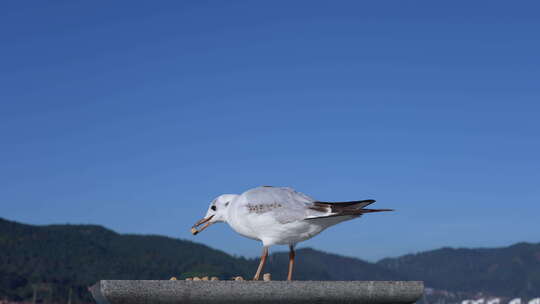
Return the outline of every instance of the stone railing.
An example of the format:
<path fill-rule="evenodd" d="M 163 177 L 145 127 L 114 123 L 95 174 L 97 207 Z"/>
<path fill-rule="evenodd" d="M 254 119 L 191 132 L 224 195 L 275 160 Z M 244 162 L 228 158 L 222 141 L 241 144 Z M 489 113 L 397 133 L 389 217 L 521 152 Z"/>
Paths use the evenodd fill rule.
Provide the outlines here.
<path fill-rule="evenodd" d="M 128 280 L 102 280 L 89 289 L 98 304 L 162 304 L 199 303 L 203 304 L 222 303 L 326 303 L 401 304 L 414 303 L 422 296 L 424 287 L 423 282 L 417 281 L 279 281 L 185 281 Z"/>

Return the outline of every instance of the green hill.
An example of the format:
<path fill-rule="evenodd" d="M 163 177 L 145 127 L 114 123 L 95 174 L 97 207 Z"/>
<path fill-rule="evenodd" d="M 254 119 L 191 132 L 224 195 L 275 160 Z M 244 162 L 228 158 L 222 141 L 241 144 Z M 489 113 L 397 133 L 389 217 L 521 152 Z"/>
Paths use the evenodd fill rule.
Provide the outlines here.
<path fill-rule="evenodd" d="M 0 298 L 4 296 L 15 300 L 32 299 L 32 284 L 45 283 L 52 288 L 52 300 L 65 301 L 72 288 L 72 299 L 89 303 L 90 297 L 86 288 L 100 279 L 167 279 L 174 275 L 181 279 L 187 276 L 200 275 L 217 276 L 225 280 L 237 275 L 248 278 L 252 276 L 258 264 L 258 260 L 233 257 L 223 252 L 193 242 L 160 236 L 144 235 L 122 235 L 99 226 L 85 225 L 63 225 L 37 226 L 27 225 L 0 219 Z M 297 269 L 295 275 L 297 279 L 325 280 L 352 279 L 393 279 L 401 277 L 379 266 L 356 259 L 323 253 L 310 249 L 300 249 L 298 253 Z M 285 279 L 288 260 L 285 254 L 278 253 L 271 256 L 266 272 L 271 272 L 274 279 Z M 43 296 L 49 297 L 48 292 L 42 292 Z"/>
<path fill-rule="evenodd" d="M 71 291 L 73 302 L 92 302 L 86 287 L 102 279 L 167 279 L 174 275 L 183 280 L 186 276 L 217 276 L 224 280 L 239 275 L 250 279 L 258 264 L 258 260 L 234 257 L 223 252 L 189 241 L 153 235 L 123 235 L 95 225 L 65 225 L 33 226 L 0 219 L 0 300 L 4 297 L 15 300 L 28 300 L 32 298 L 33 286 L 49 287 L 50 292 L 41 290 L 38 297 L 65 303 Z M 382 260 L 376 263 L 370 263 L 354 258 L 327 253 L 307 248 L 298 250 L 295 272 L 295 280 L 424 280 L 427 286 L 441 290 L 471 294 L 482 292 L 488 295 L 534 297 L 540 296 L 540 244 L 521 243 L 509 247 L 488 249 L 458 249 L 446 248 Z M 281 280 L 286 277 L 288 253 L 275 253 L 270 256 L 265 272 L 271 272 L 274 280 Z"/>
<path fill-rule="evenodd" d="M 356 258 L 347 257 L 323 252 L 309 248 L 305 248 L 297 251 L 297 260 L 295 264 L 295 280 L 396 280 L 405 279 L 405 277 L 395 272 L 372 263 L 366 262 Z M 271 273 L 273 278 L 284 280 L 287 274 L 288 257 L 288 253 L 284 252 L 280 252 L 272 255 L 268 267 L 264 270 Z"/>
<path fill-rule="evenodd" d="M 408 278 L 416 280 L 424 280 L 427 286 L 439 289 L 468 292 L 482 292 L 494 295 L 511 297 L 515 296 L 528 297 L 540 297 L 540 244 L 520 243 L 509 247 L 485 249 L 459 249 L 447 248 L 407 255 L 396 258 L 389 258 L 381 260 L 377 264 L 391 270 L 407 275 Z"/>

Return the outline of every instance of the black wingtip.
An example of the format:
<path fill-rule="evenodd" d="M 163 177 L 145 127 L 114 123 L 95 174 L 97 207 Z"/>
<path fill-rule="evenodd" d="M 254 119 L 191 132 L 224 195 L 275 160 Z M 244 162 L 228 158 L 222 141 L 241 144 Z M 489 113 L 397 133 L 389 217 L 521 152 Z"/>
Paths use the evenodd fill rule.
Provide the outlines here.
<path fill-rule="evenodd" d="M 352 205 L 364 203 L 372 204 L 373 203 L 377 201 L 372 199 L 368 199 L 366 200 L 352 201 L 334 202 L 328 202 L 316 201 L 315 203 L 325 204 L 336 205 Z"/>
<path fill-rule="evenodd" d="M 361 209 L 359 210 L 363 213 L 383 212 L 390 211 L 396 211 L 393 209 Z"/>

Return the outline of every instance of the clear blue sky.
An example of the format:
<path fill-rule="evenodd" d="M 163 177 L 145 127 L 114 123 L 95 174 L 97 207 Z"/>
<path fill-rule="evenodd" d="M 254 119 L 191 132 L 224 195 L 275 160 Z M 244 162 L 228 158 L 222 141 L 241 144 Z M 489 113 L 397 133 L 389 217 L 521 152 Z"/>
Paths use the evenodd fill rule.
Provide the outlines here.
<path fill-rule="evenodd" d="M 520 241 L 540 242 L 538 225 L 540 210 L 540 4 L 536 1 L 264 1 L 5 1 L 0 4 L 0 217 L 35 224 L 66 223 L 96 223 L 123 233 L 160 234 L 197 241 L 234 254 L 252 256 L 259 254 L 260 244 L 236 235 L 226 225 L 214 226 L 195 238 L 189 234 L 189 227 L 204 214 L 210 200 L 221 193 L 238 193 L 258 185 L 287 185 L 324 201 L 375 198 L 377 207 L 398 209 L 392 214 L 374 214 L 333 227 L 303 245 L 371 260 L 445 246 L 501 246 Z"/>

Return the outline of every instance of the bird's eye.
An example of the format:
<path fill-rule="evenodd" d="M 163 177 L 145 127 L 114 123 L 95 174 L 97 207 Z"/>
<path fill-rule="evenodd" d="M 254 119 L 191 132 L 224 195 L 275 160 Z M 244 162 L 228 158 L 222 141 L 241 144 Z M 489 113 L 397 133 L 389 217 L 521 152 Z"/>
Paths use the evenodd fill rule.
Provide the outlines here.
<path fill-rule="evenodd" d="M 211 210 L 216 211 L 216 207 L 214 204 L 212 207 L 211 205 Z"/>

